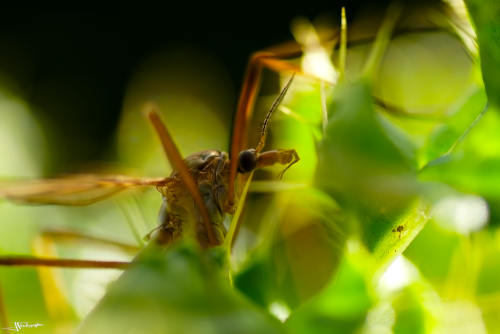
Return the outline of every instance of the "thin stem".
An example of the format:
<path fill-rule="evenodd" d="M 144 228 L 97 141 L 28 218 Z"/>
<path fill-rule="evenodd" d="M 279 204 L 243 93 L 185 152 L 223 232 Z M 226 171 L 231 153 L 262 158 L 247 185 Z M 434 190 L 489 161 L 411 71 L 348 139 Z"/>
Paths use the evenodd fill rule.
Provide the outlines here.
<path fill-rule="evenodd" d="M 399 19 L 402 8 L 400 4 L 394 2 L 388 9 L 381 26 L 378 32 L 367 61 L 363 72 L 365 77 L 372 81 L 377 71 L 382 60 L 384 54 L 388 46 L 394 29 L 396 24 Z"/>
<path fill-rule="evenodd" d="M 346 18 L 345 7 L 342 7 L 341 16 L 341 33 L 340 40 L 339 61 L 340 77 L 340 81 L 343 81 L 345 77 L 346 51 L 347 47 L 347 23 Z"/>
<path fill-rule="evenodd" d="M 253 177 L 253 170 L 249 176 L 246 182 L 240 197 L 237 207 L 227 234 L 225 238 L 224 245 L 226 249 L 228 256 L 230 256 L 232 247 L 237 233 L 239 229 L 240 220 L 240 216 L 244 205 L 245 200 L 251 181 Z"/>

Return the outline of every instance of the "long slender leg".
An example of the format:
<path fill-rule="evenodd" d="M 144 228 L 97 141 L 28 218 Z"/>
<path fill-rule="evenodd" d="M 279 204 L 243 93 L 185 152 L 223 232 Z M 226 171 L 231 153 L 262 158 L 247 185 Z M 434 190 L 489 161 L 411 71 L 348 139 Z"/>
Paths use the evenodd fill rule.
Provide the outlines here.
<path fill-rule="evenodd" d="M 112 269 L 124 269 L 131 263 L 124 261 L 108 261 L 92 260 L 70 259 L 58 259 L 54 249 L 55 241 L 62 242 L 79 242 L 86 241 L 98 244 L 116 247 L 128 253 L 136 253 L 139 249 L 138 247 L 107 239 L 92 236 L 80 233 L 61 230 L 46 230 L 36 237 L 32 245 L 33 251 L 36 256 L 0 256 L 0 266 L 25 266 L 48 267 L 79 268 Z"/>
<path fill-rule="evenodd" d="M 122 261 L 109 261 L 87 260 L 68 259 L 46 258 L 23 256 L 13 256 L 9 257 L 0 257 L 0 266 L 28 266 L 47 267 L 70 268 L 79 269 L 83 268 L 92 269 L 124 269 L 131 264 L 130 262 Z"/>
<path fill-rule="evenodd" d="M 58 259 L 55 247 L 55 241 L 65 239 L 63 234 L 47 232 L 34 239 L 32 247 L 35 255 L 43 257 L 36 259 L 36 264 L 44 264 L 44 266 L 37 266 L 41 286 L 48 313 L 50 314 L 53 319 L 66 319 L 70 318 L 73 312 L 64 289 L 63 279 L 62 274 L 59 269 L 50 268 L 54 266 L 58 267 L 81 268 L 110 268 L 117 267 L 121 269 L 124 268 L 124 263 L 115 261 L 102 261 L 63 259 Z M 33 264 L 32 259 L 25 258 L 21 263 L 18 258 L 18 263 Z M 75 234 L 73 238 L 83 237 Z M 100 240 L 101 244 L 106 242 Z M 97 237 L 93 242 L 97 242 Z M 68 233 L 65 237 L 69 237 Z"/>
<path fill-rule="evenodd" d="M 97 245 L 114 247 L 131 254 L 135 254 L 141 249 L 140 247 L 112 240 L 93 236 L 78 232 L 63 230 L 50 229 L 52 230 L 46 230 L 41 233 L 42 237 L 54 239 L 53 240 L 58 243 L 66 242 L 75 243 L 79 243 L 83 242 Z"/>
<path fill-rule="evenodd" d="M 273 165 L 277 163 L 287 166 L 280 172 L 279 177 L 281 179 L 286 171 L 293 165 L 299 161 L 300 159 L 295 149 L 290 149 L 288 150 L 273 150 L 264 152 L 259 155 L 257 163 L 257 168 L 260 168 Z"/>
<path fill-rule="evenodd" d="M 327 83 L 323 80 L 309 73 L 305 73 L 298 67 L 286 62 L 285 59 L 300 57 L 303 53 L 302 46 L 295 42 L 288 42 L 253 54 L 250 58 L 245 75 L 243 84 L 239 99 L 233 127 L 230 155 L 231 164 L 230 169 L 228 196 L 228 206 L 232 206 L 234 202 L 234 185 L 237 169 L 237 158 L 239 153 L 245 145 L 247 124 L 251 116 L 256 96 L 258 91 L 263 66 L 274 71 L 288 71 L 297 73 Z M 332 43 L 334 46 L 340 38 L 341 41 L 340 46 L 340 54 L 341 72 L 345 70 L 345 51 L 348 46 L 354 46 L 373 42 L 374 36 L 348 40 L 346 30 L 345 10 L 342 10 L 342 26 L 340 30 L 334 32 L 329 36 L 321 41 L 321 43 Z M 399 114 L 410 114 L 379 99 L 375 99 L 375 103 L 385 107 L 387 111 Z M 419 31 L 436 31 L 435 28 L 425 28 L 423 29 L 403 29 L 397 33 L 401 34 Z"/>
<path fill-rule="evenodd" d="M 164 124 L 156 111 L 156 107 L 152 105 L 147 105 L 147 115 L 156 130 L 168 159 L 173 168 L 179 173 L 184 183 L 188 189 L 196 204 L 201 214 L 210 245 L 214 246 L 218 244 L 208 211 L 197 186 L 190 173 L 188 168 L 172 138 L 168 132 Z M 196 225 L 192 229 L 196 236 Z"/>
<path fill-rule="evenodd" d="M 295 57 L 299 57 L 302 53 L 300 46 L 296 43 L 288 43 L 263 51 L 254 53 L 250 58 L 245 75 L 243 85 L 239 99 L 233 127 L 231 148 L 230 153 L 230 170 L 228 196 L 228 205 L 232 207 L 234 200 L 234 185 L 237 168 L 237 158 L 239 153 L 246 143 L 247 125 L 251 117 L 260 82 L 262 68 L 266 67 L 275 71 L 288 71 L 296 73 L 301 73 L 300 67 L 287 63 L 284 59 Z"/>
<path fill-rule="evenodd" d="M 55 250 L 55 241 L 88 241 L 95 243 L 116 247 L 129 252 L 136 249 L 132 246 L 104 239 L 73 232 L 52 230 L 44 232 L 34 240 L 32 247 L 34 254 L 40 257 L 22 256 L 0 257 L 0 265 L 5 266 L 36 266 L 39 276 L 42 290 L 48 313 L 55 319 L 65 319 L 71 316 L 72 312 L 66 297 L 67 295 L 63 288 L 61 273 L 54 269 L 49 267 L 114 269 L 123 269 L 130 263 L 118 261 L 98 261 L 92 260 L 58 259 Z"/>
<path fill-rule="evenodd" d="M 234 201 L 234 185 L 237 168 L 237 158 L 240 151 L 246 146 L 247 126 L 252 114 L 253 108 L 259 87 L 261 74 L 264 67 L 276 72 L 291 72 L 320 81 L 325 80 L 309 73 L 305 73 L 300 67 L 285 61 L 288 59 L 300 57 L 303 53 L 302 46 L 295 42 L 289 42 L 254 53 L 250 58 L 245 75 L 244 80 L 239 99 L 233 127 L 230 155 L 230 169 L 228 199 L 228 206 L 232 206 Z"/>

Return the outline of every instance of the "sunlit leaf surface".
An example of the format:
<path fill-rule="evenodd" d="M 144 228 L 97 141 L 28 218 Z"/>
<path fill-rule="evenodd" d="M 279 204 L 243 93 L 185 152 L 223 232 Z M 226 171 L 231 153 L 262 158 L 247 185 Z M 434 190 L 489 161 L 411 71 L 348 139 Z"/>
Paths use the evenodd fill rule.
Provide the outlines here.
<path fill-rule="evenodd" d="M 142 333 L 284 333 L 281 323 L 263 310 L 257 307 L 239 293 L 231 288 L 229 282 L 221 269 L 220 258 L 223 254 L 217 248 L 210 252 L 203 253 L 194 246 L 182 244 L 166 250 L 151 245 L 139 255 L 136 263 L 114 283 L 110 287 L 107 294 L 82 324 L 79 333 L 107 333 L 111 332 Z"/>
<path fill-rule="evenodd" d="M 476 29 L 478 43 L 480 53 L 482 74 L 486 89 L 487 94 L 490 102 L 498 108 L 500 105 L 499 91 L 500 93 L 500 73 L 499 69 L 500 61 L 500 2 L 493 0 L 465 0 L 468 9 Z"/>

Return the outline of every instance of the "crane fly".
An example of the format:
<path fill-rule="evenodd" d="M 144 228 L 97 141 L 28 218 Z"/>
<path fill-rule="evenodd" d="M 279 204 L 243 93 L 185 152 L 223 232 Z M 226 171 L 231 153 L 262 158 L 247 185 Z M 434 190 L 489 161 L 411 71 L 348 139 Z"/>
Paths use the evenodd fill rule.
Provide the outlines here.
<path fill-rule="evenodd" d="M 229 154 L 218 150 L 209 150 L 192 154 L 183 159 L 161 118 L 155 105 L 150 104 L 145 107 L 145 113 L 156 132 L 172 169 L 169 177 L 157 178 L 139 178 L 127 176 L 77 175 L 58 178 L 0 184 L 0 197 L 14 202 L 30 204 L 49 204 L 75 206 L 88 205 L 108 198 L 128 189 L 144 187 L 155 187 L 161 194 L 163 201 L 159 217 L 159 225 L 148 234 L 150 242 L 166 246 L 187 235 L 196 240 L 201 248 L 216 247 L 224 242 L 229 252 L 237 230 L 238 216 L 236 212 L 227 233 L 223 222 L 226 217 L 241 209 L 243 201 L 239 198 L 243 181 L 248 186 L 254 170 L 277 164 L 285 166 L 279 175 L 280 179 L 286 170 L 299 161 L 299 157 L 295 149 L 279 149 L 264 151 L 270 118 L 283 100 L 294 78 L 293 74 L 272 104 L 263 121 L 258 142 L 252 149 L 246 143 L 247 131 L 259 87 L 261 74 L 264 67 L 276 72 L 302 73 L 299 67 L 289 63 L 284 60 L 301 54 L 300 47 L 289 48 L 276 48 L 254 53 L 250 59 L 245 75 L 234 119 L 231 144 Z M 52 317 L 59 317 L 58 305 L 67 303 L 63 293 L 59 289 L 53 275 L 47 267 L 121 269 L 127 268 L 131 262 L 76 259 L 62 259 L 48 249 L 53 249 L 54 240 L 88 241 L 117 246 L 117 242 L 76 233 L 56 230 L 43 232 L 37 241 L 41 241 L 40 251 L 35 250 L 35 256 L 0 256 L 0 266 L 38 266 L 42 290 L 47 308 Z M 8 323 L 3 302 L 0 295 L 0 321 L 3 325 Z M 124 251 L 130 251 L 130 245 L 119 245 Z M 53 246 L 47 247 L 45 240 Z M 133 246 L 135 253 L 140 249 Z"/>
<path fill-rule="evenodd" d="M 269 121 L 272 115 L 283 99 L 293 80 L 293 75 L 286 84 L 272 105 L 263 121 L 259 140 L 256 147 L 239 151 L 236 159 L 230 159 L 228 153 L 217 150 L 208 150 L 192 154 L 183 159 L 154 105 L 150 104 L 145 107 L 145 113 L 157 133 L 164 151 L 173 169 L 169 177 L 161 178 L 137 178 L 126 176 L 77 175 L 53 179 L 37 180 L 29 182 L 9 184 L 0 187 L 0 196 L 15 202 L 33 204 L 88 205 L 107 198 L 127 189 L 147 186 L 154 187 L 162 194 L 163 202 L 159 218 L 160 224 L 146 236 L 161 245 L 167 245 L 182 237 L 186 230 L 191 230 L 201 247 L 206 248 L 221 245 L 227 232 L 223 223 L 225 215 L 234 213 L 237 194 L 234 189 L 236 185 L 235 178 L 240 175 L 244 177 L 256 169 L 280 163 L 285 166 L 279 177 L 291 166 L 300 160 L 295 149 L 262 151 L 265 145 Z M 0 265 L 58 265 L 67 267 L 92 266 L 100 267 L 98 261 L 79 262 L 79 260 L 0 258 Z M 240 130 L 235 125 L 235 132 Z M 236 149 L 233 141 L 232 149 Z"/>

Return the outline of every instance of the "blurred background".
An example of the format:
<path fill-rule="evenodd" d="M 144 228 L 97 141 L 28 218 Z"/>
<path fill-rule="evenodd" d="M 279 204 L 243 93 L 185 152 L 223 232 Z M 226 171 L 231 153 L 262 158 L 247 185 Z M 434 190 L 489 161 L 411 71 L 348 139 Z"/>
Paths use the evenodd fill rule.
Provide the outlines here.
<path fill-rule="evenodd" d="M 231 7 L 203 12 L 197 9 L 174 7 L 166 11 L 151 7 L 121 7 L 109 12 L 72 9 L 55 10 L 23 8 L 6 15 L 0 24 L 0 76 L 2 91 L 24 101 L 39 121 L 43 130 L 47 135 L 47 145 L 51 151 L 51 157 L 44 165 L 44 174 L 48 175 L 66 171 L 87 161 L 109 160 L 108 143 L 112 143 L 129 85 L 141 66 L 156 56 L 168 54 L 175 58 L 175 62 L 164 60 L 171 67 L 178 63 L 184 67 L 197 66 L 194 80 L 189 83 L 204 93 L 210 92 L 210 86 L 207 82 L 213 80 L 222 83 L 220 94 L 226 99 L 220 111 L 228 126 L 235 107 L 237 93 L 241 85 L 247 61 L 251 53 L 274 44 L 292 39 L 289 22 L 298 15 L 315 16 L 334 12 L 327 8 L 300 10 L 287 6 L 274 11 L 250 4 L 246 9 Z M 184 80 L 181 70 L 177 69 L 179 80 Z"/>
<path fill-rule="evenodd" d="M 209 95 L 210 86 L 205 80 L 217 80 L 222 84 L 220 93 L 226 101 L 219 112 L 230 122 L 248 59 L 252 52 L 294 39 L 289 26 L 296 17 L 305 17 L 335 25 L 340 18 L 340 3 L 315 3 L 303 8 L 287 6 L 272 9 L 250 4 L 242 8 L 235 5 L 221 8 L 190 8 L 179 3 L 168 9 L 149 7 L 119 7 L 112 11 L 106 10 L 22 8 L 12 10 L 0 21 L 0 79 L 3 92 L 24 101 L 38 120 L 47 138 L 47 145 L 51 151 L 51 157 L 43 164 L 45 176 L 77 168 L 87 161 L 109 160 L 108 143 L 112 143 L 126 94 L 133 78 L 145 63 L 151 63 L 151 58 L 170 55 L 176 62 L 165 60 L 163 65 L 183 64 L 187 67 L 196 66 L 196 78 L 189 83 Z M 359 12 L 383 12 L 384 3 L 371 4 L 361 1 L 348 2 L 346 11 L 349 19 L 357 16 Z"/>

